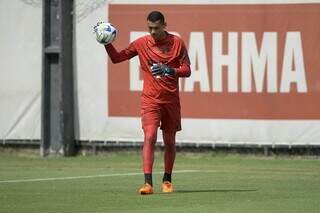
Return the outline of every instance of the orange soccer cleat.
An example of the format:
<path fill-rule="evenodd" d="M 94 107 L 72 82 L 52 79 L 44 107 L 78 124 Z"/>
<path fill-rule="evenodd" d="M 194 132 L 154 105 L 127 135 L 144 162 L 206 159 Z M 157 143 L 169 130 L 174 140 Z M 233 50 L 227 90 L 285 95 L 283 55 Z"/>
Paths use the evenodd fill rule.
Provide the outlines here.
<path fill-rule="evenodd" d="M 162 185 L 162 192 L 166 193 L 170 193 L 173 192 L 173 188 L 172 183 L 168 181 L 164 181 Z"/>
<path fill-rule="evenodd" d="M 153 193 L 153 188 L 150 184 L 146 183 L 139 189 L 139 193 L 142 195 L 154 194 Z"/>

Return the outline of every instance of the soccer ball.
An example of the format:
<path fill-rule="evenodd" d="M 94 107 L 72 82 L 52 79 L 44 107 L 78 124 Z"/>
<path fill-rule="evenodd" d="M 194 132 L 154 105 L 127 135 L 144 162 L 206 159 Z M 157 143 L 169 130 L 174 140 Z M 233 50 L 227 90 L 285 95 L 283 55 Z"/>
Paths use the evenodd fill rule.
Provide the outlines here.
<path fill-rule="evenodd" d="M 110 23 L 102 22 L 98 22 L 96 26 L 94 26 L 94 31 L 96 35 L 96 39 L 99 43 L 104 44 L 108 44 L 112 43 L 115 39 L 117 34 L 117 31 L 115 27 Z"/>

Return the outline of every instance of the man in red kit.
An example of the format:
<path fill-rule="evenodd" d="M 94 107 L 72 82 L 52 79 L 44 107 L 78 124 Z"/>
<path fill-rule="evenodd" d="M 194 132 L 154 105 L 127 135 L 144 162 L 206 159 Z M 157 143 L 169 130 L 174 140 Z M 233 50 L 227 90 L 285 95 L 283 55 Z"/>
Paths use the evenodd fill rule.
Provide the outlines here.
<path fill-rule="evenodd" d="M 191 73 L 190 67 L 190 63 L 187 51 L 183 42 L 180 38 L 165 31 L 166 24 L 163 14 L 158 11 L 152 11 L 147 18 L 147 23 L 150 34 L 142 37 L 130 43 L 128 47 L 118 52 L 111 43 L 104 46 L 113 63 L 118 63 L 132 58 L 138 55 L 140 62 L 144 83 L 141 98 L 141 115 L 142 127 L 144 132 L 143 157 L 143 163 L 145 182 L 143 186 L 138 190 L 140 194 L 153 194 L 152 171 L 154 159 L 154 150 L 157 137 L 157 130 L 159 126 L 162 130 L 164 145 L 164 174 L 163 178 L 162 191 L 166 193 L 173 192 L 173 187 L 171 182 L 171 178 L 176 152 L 175 142 L 176 132 L 181 130 L 180 100 L 179 97 L 179 87 L 178 83 L 179 77 L 189 77 Z"/>

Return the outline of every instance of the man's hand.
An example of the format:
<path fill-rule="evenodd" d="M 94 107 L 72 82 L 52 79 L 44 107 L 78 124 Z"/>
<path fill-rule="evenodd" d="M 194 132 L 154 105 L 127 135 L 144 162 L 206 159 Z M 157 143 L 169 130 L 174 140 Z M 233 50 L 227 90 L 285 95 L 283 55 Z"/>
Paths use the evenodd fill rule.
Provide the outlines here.
<path fill-rule="evenodd" d="M 103 23 L 104 22 L 101 21 L 97 22 L 96 26 L 95 24 L 93 28 L 93 33 L 97 33 L 97 29 L 99 25 Z"/>
<path fill-rule="evenodd" d="M 175 69 L 173 68 L 171 68 L 164 64 L 153 64 L 151 67 L 151 69 L 152 75 L 157 76 L 174 76 L 175 74 Z"/>

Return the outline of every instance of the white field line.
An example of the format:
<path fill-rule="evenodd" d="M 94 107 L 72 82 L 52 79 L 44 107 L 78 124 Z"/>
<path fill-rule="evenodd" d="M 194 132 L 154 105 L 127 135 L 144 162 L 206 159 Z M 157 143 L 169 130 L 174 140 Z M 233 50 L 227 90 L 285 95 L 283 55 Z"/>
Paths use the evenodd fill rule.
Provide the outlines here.
<path fill-rule="evenodd" d="M 85 179 L 94 178 L 109 177 L 128 176 L 144 175 L 142 174 L 144 173 L 135 172 L 137 173 L 124 173 L 106 174 L 97 175 L 83 176 L 78 176 L 64 177 L 46 178 L 25 179 L 9 180 L 2 180 L 1 179 L 0 184 L 9 183 L 15 183 L 34 182 L 51 181 L 62 180 L 66 180 Z M 177 170 L 179 171 L 174 171 L 174 173 L 192 173 L 199 172 L 199 170 Z M 161 174 L 164 172 L 153 172 L 153 174 Z"/>

